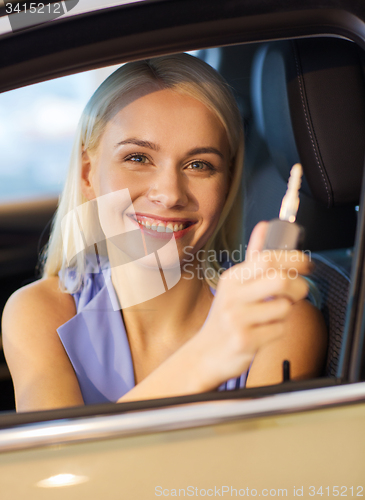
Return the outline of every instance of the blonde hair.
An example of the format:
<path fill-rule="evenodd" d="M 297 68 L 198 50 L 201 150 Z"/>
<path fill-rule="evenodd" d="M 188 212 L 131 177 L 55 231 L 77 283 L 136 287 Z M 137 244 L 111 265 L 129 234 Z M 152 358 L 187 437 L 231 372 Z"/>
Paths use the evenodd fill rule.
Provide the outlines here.
<path fill-rule="evenodd" d="M 43 277 L 50 277 L 66 271 L 69 259 L 64 250 L 61 222 L 68 213 L 87 201 L 81 190 L 81 166 L 82 152 L 87 150 L 91 151 L 97 148 L 107 123 L 121 108 L 127 94 L 138 91 L 145 91 L 151 89 L 170 89 L 176 92 L 196 99 L 205 105 L 219 118 L 226 131 L 230 147 L 231 158 L 230 169 L 230 188 L 217 227 L 204 248 L 205 252 L 214 250 L 218 256 L 225 250 L 230 255 L 240 241 L 240 234 L 242 215 L 240 191 L 243 162 L 244 141 L 241 117 L 233 95 L 227 84 L 217 72 L 203 61 L 187 54 L 177 54 L 128 63 L 119 68 L 103 82 L 93 95 L 86 106 L 78 125 L 72 151 L 68 175 L 54 220 L 48 245 L 43 254 Z M 219 261 L 209 262 L 205 258 L 203 264 L 205 280 L 215 288 L 218 281 Z M 68 224 L 67 247 L 71 255 L 75 255 L 76 242 L 80 236 L 78 224 Z M 75 269 L 79 277 L 76 287 L 80 288 L 85 268 L 85 251 L 76 254 Z M 212 269 L 212 276 L 208 278 L 208 268 Z"/>

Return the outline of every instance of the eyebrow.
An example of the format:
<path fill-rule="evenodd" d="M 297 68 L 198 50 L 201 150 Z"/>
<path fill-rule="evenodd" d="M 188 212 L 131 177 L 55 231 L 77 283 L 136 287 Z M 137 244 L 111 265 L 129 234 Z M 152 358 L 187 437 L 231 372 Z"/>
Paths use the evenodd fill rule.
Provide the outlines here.
<path fill-rule="evenodd" d="M 152 142 L 139 139 L 135 138 L 131 138 L 118 142 L 115 147 L 123 145 L 132 144 L 149 149 L 156 151 L 160 151 L 160 146 Z M 224 160 L 223 154 L 217 149 L 213 147 L 199 147 L 193 149 L 188 152 L 187 156 L 192 156 L 202 154 L 215 154 Z"/>
<path fill-rule="evenodd" d="M 188 152 L 188 156 L 192 156 L 202 154 L 214 154 L 218 155 L 221 159 L 224 159 L 224 157 L 222 153 L 217 149 L 213 147 L 200 147 L 202 148 L 197 148 L 193 149 Z"/>
<path fill-rule="evenodd" d="M 154 150 L 155 151 L 159 151 L 161 147 L 157 145 L 148 141 L 143 140 L 135 138 L 130 138 L 119 142 L 114 146 L 117 147 L 121 145 L 132 144 L 142 147 Z"/>

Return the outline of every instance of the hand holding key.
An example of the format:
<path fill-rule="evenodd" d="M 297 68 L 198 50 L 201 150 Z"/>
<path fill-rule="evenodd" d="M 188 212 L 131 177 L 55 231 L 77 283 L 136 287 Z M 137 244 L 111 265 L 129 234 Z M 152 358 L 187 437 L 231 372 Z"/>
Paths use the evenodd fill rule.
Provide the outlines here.
<path fill-rule="evenodd" d="M 274 340 L 279 339 L 285 331 L 285 323 L 292 310 L 293 304 L 306 297 L 308 290 L 308 284 L 301 274 L 308 274 L 311 270 L 311 265 L 306 255 L 295 249 L 299 246 L 303 236 L 303 229 L 295 223 L 299 202 L 299 190 L 302 174 L 301 164 L 297 164 L 292 168 L 287 191 L 282 202 L 279 218 L 268 222 L 261 222 L 256 226 L 250 239 L 245 262 L 234 266 L 222 274 L 210 316 L 201 334 L 203 335 L 205 330 L 209 336 L 211 352 L 215 351 L 215 356 L 221 360 L 226 356 L 226 362 L 218 364 L 225 372 L 220 374 L 219 383 L 238 375 L 248 368 L 256 352 Z M 215 369 L 217 374 L 222 370 Z M 274 250 L 286 250 L 279 252 Z"/>

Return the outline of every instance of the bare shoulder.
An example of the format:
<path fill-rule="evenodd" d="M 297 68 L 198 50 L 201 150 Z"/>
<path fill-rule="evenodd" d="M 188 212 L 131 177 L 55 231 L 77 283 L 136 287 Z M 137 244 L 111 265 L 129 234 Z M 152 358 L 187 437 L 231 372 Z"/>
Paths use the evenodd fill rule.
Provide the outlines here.
<path fill-rule="evenodd" d="M 291 367 L 291 378 L 295 380 L 314 378 L 320 376 L 323 370 L 327 350 L 328 334 L 322 313 L 311 303 L 307 300 L 301 300 L 293 304 L 292 311 L 285 323 L 285 331 L 281 339 L 265 346 L 255 357 L 248 379 L 247 387 L 276 384 L 282 381 L 282 362 L 289 359 Z"/>
<path fill-rule="evenodd" d="M 6 304 L 3 315 L 3 330 L 6 334 L 7 327 L 20 321 L 30 321 L 34 324 L 39 322 L 55 328 L 63 324 L 76 314 L 76 309 L 73 297 L 69 294 L 62 291 L 59 286 L 59 277 L 51 277 L 40 280 L 21 288 L 11 295 Z"/>
<path fill-rule="evenodd" d="M 2 319 L 2 330 L 4 351 L 14 384 L 16 404 L 18 411 L 47 409 L 78 404 L 83 404 L 82 397 L 75 373 L 57 332 L 57 328 L 72 318 L 76 313 L 74 299 L 70 294 L 62 292 L 59 287 L 58 277 L 46 278 L 19 289 L 9 299 L 5 307 Z"/>
<path fill-rule="evenodd" d="M 286 342 L 296 344 L 312 346 L 312 354 L 315 354 L 313 350 L 319 352 L 321 356 L 326 352 L 328 338 L 328 334 L 323 315 L 320 310 L 307 300 L 301 300 L 293 305 L 293 310 L 287 321 L 286 330 Z M 293 335 L 294 331 L 297 334 Z"/>
<path fill-rule="evenodd" d="M 26 352 L 30 355 L 60 348 L 60 341 L 57 334 L 57 328 L 73 317 L 77 313 L 73 297 L 59 288 L 59 280 L 57 276 L 40 280 L 21 288 L 11 295 L 5 306 L 2 318 L 2 332 L 5 355 L 10 362 L 13 353 L 17 353 L 17 359 L 24 357 L 19 355 L 18 351 Z"/>
<path fill-rule="evenodd" d="M 293 310 L 291 315 L 289 315 L 286 326 L 286 334 L 284 338 L 284 346 L 287 350 L 288 358 L 292 360 L 293 379 L 303 379 L 316 377 L 322 374 L 327 351 L 328 339 L 328 333 L 323 316 L 320 310 L 307 300 L 302 300 L 293 305 Z"/>
<path fill-rule="evenodd" d="M 299 321 L 304 324 L 316 322 L 320 322 L 322 325 L 323 320 L 323 316 L 319 309 L 315 306 L 307 299 L 303 299 L 296 302 L 293 306 L 292 312 L 288 318 L 288 324 L 294 321 Z"/>

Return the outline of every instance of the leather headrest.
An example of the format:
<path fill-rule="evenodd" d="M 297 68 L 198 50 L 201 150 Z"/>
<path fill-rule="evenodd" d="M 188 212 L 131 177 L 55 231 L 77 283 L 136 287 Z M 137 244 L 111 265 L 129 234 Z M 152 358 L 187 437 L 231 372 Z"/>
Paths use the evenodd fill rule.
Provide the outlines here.
<path fill-rule="evenodd" d="M 311 38 L 305 39 L 276 42 L 261 46 L 255 58 L 253 70 L 252 86 L 253 108 L 259 130 L 266 141 L 275 164 L 283 176 L 287 181 L 291 166 L 298 161 L 302 163 L 305 176 L 302 190 L 328 207 L 347 204 L 358 204 L 360 195 L 365 149 L 365 88 L 363 54 L 361 50 L 356 44 L 343 39 L 331 38 Z"/>

